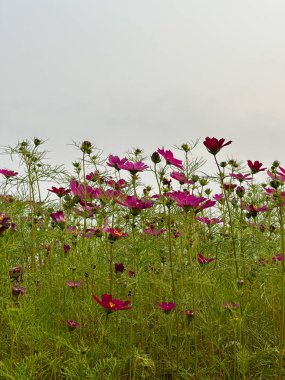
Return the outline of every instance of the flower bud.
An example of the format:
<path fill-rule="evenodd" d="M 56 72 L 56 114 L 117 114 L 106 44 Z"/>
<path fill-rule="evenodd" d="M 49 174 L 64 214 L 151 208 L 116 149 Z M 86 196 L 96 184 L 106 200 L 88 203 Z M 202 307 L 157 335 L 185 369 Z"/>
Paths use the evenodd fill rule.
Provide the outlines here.
<path fill-rule="evenodd" d="M 161 160 L 160 155 L 156 152 L 155 152 L 151 155 L 151 159 L 154 164 L 159 164 L 157 163 L 161 162 Z"/>
<path fill-rule="evenodd" d="M 81 145 L 80 149 L 83 153 L 87 154 L 91 154 L 92 150 L 92 143 L 88 141 L 84 141 Z"/>

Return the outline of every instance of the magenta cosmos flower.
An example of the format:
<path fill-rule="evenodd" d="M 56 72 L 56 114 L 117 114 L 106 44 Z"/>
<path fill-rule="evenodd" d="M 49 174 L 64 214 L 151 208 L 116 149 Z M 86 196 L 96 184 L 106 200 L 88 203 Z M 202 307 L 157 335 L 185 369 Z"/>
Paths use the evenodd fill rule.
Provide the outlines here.
<path fill-rule="evenodd" d="M 132 175 L 134 175 L 145 170 L 149 168 L 150 167 L 140 161 L 136 162 L 130 162 L 128 161 L 120 165 L 120 167 L 121 169 L 129 171 Z"/>
<path fill-rule="evenodd" d="M 106 232 L 110 235 L 108 237 L 111 243 L 128 235 L 127 234 L 127 233 L 122 231 L 121 229 L 117 228 L 118 229 L 110 228 L 106 228 L 102 230 L 104 231 L 102 232 Z"/>
<path fill-rule="evenodd" d="M 223 138 L 218 140 L 217 138 L 213 137 L 214 138 L 206 137 L 203 143 L 204 145 L 211 154 L 216 155 L 221 149 L 222 148 L 232 143 L 232 141 L 229 141 L 225 143 L 225 139 Z"/>
<path fill-rule="evenodd" d="M 55 221 L 53 222 L 60 223 L 65 223 L 65 216 L 63 211 L 61 210 L 57 211 L 50 214 L 51 218 Z"/>
<path fill-rule="evenodd" d="M 153 205 L 152 201 L 147 200 L 145 201 L 138 198 L 134 196 L 127 196 L 123 201 L 117 200 L 119 199 L 114 199 L 116 203 L 117 203 L 130 209 L 131 213 L 135 216 L 139 214 L 143 209 L 151 208 Z"/>
<path fill-rule="evenodd" d="M 235 179 L 239 181 L 241 184 L 243 181 L 247 181 L 252 180 L 251 174 L 247 173 L 249 174 L 235 173 L 230 173 L 230 176 Z"/>
<path fill-rule="evenodd" d="M 126 310 L 131 309 L 131 306 L 129 305 L 131 301 L 130 300 L 126 301 L 123 301 L 119 299 L 115 299 L 111 297 L 113 296 L 109 294 L 103 294 L 101 298 L 101 300 L 95 295 L 93 295 L 93 300 L 95 301 L 104 308 L 107 312 L 108 313 L 110 313 L 121 310 Z"/>
<path fill-rule="evenodd" d="M 158 304 L 158 307 L 164 311 L 164 312 L 169 313 L 171 311 L 175 308 L 175 304 L 174 302 L 170 302 L 168 303 L 164 301 L 162 303 Z"/>
<path fill-rule="evenodd" d="M 178 207 L 182 207 L 187 213 L 190 209 L 193 209 L 196 213 L 202 210 L 213 206 L 217 202 L 210 200 L 205 199 L 207 198 L 201 197 L 197 197 L 193 195 L 191 195 L 186 191 L 177 191 L 170 193 L 166 193 L 166 196 L 171 199 L 175 201 Z"/>
<path fill-rule="evenodd" d="M 214 258 L 208 258 L 204 257 L 202 253 L 198 253 L 197 256 L 197 260 L 199 264 L 204 265 L 209 263 L 215 260 Z"/>
<path fill-rule="evenodd" d="M 47 190 L 55 194 L 60 198 L 70 193 L 71 191 L 70 189 L 66 189 L 63 187 L 59 187 L 59 188 L 52 186 L 52 188 Z"/>
<path fill-rule="evenodd" d="M 158 236 L 164 233 L 165 231 L 166 233 L 166 229 L 161 228 L 161 229 L 150 228 L 146 228 L 144 232 L 149 235 L 156 236 Z"/>
<path fill-rule="evenodd" d="M 278 262 L 282 262 L 283 260 L 283 254 L 279 254 L 277 255 L 272 257 L 272 261 Z"/>
<path fill-rule="evenodd" d="M 114 264 L 116 274 L 123 273 L 125 269 L 125 267 L 123 263 L 115 263 L 115 266 Z"/>
<path fill-rule="evenodd" d="M 15 286 L 13 286 L 11 291 L 13 296 L 18 297 L 19 295 L 23 295 L 26 291 L 26 288 Z"/>
<path fill-rule="evenodd" d="M 207 217 L 196 217 L 196 220 L 201 222 L 207 225 L 211 225 L 219 223 L 223 223 L 224 221 L 217 218 L 211 218 L 211 219 Z"/>
<path fill-rule="evenodd" d="M 255 174 L 261 171 L 267 170 L 265 169 L 267 168 L 262 168 L 262 164 L 263 165 L 261 162 L 257 161 L 252 162 L 251 160 L 247 160 L 247 163 L 250 169 L 252 174 Z"/>
<path fill-rule="evenodd" d="M 193 184 L 193 181 L 192 180 L 188 180 L 185 174 L 181 172 L 177 172 L 179 171 L 170 173 L 170 177 L 176 180 L 180 183 L 180 185 L 188 183 L 189 184 Z"/>
<path fill-rule="evenodd" d="M 120 159 L 118 156 L 110 155 L 109 155 L 107 164 L 109 167 L 113 167 L 117 170 L 119 171 L 122 167 L 122 165 L 128 161 L 127 158 Z"/>
<path fill-rule="evenodd" d="M 244 205 L 243 208 L 248 212 L 249 216 L 254 217 L 256 217 L 258 213 L 259 212 L 263 212 L 268 211 L 268 210 L 267 206 L 263 205 L 265 206 L 258 207 L 255 205 L 251 204 L 249 205 Z"/>
<path fill-rule="evenodd" d="M 18 175 L 18 172 L 15 172 L 11 170 L 1 169 L 0 170 L 0 174 L 4 175 L 7 179 L 14 176 Z"/>
<path fill-rule="evenodd" d="M 172 165 L 182 170 L 184 170 L 184 168 L 182 164 L 182 161 L 175 158 L 171 150 L 157 149 L 157 152 L 165 159 L 167 164 L 170 165 Z"/>

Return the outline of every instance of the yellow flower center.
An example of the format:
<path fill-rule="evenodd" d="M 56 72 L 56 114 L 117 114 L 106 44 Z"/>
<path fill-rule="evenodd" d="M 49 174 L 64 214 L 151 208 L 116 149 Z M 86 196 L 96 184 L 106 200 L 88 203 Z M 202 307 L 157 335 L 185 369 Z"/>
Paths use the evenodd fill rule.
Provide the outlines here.
<path fill-rule="evenodd" d="M 109 303 L 110 308 L 112 308 L 116 305 L 114 303 L 110 302 Z"/>

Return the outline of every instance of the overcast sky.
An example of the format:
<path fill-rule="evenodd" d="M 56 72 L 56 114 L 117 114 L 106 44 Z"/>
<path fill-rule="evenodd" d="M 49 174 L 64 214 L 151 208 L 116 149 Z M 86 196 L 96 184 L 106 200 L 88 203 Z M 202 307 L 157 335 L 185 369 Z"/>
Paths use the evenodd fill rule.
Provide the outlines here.
<path fill-rule="evenodd" d="M 1 145 L 15 145 L 18 140 L 36 136 L 48 140 L 46 147 L 52 152 L 48 155 L 57 163 L 66 163 L 77 158 L 77 152 L 68 144 L 74 141 L 90 140 L 107 154 L 112 153 L 120 155 L 133 147 L 141 147 L 149 154 L 160 146 L 168 147 L 201 138 L 197 154 L 212 159 L 201 143 L 206 136 L 230 139 L 234 141 L 222 154 L 233 156 L 241 160 L 259 160 L 268 164 L 276 158 L 284 163 L 285 121 L 285 0 L 36 0 L 0 0 L 0 80 Z M 1 156 L 2 166 L 14 169 Z"/>

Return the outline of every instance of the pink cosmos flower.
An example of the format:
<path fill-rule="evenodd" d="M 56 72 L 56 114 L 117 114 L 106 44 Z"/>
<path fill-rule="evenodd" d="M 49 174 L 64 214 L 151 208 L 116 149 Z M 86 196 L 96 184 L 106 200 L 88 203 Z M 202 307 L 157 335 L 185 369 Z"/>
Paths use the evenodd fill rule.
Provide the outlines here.
<path fill-rule="evenodd" d="M 74 282 L 76 281 L 67 281 L 66 284 L 69 288 L 73 288 L 73 289 L 77 287 L 80 287 L 81 286 L 81 282 L 79 281 Z"/>
<path fill-rule="evenodd" d="M 165 313 L 169 313 L 171 311 L 175 308 L 175 304 L 174 302 L 170 302 L 168 303 L 164 301 L 162 303 L 158 304 L 158 307 L 164 311 Z"/>
<path fill-rule="evenodd" d="M 70 331 L 73 331 L 80 326 L 79 323 L 73 320 L 67 320 L 66 323 L 67 326 Z"/>
<path fill-rule="evenodd" d="M 149 168 L 150 167 L 146 165 L 142 162 L 141 161 L 137 162 L 130 162 L 128 161 L 120 165 L 120 168 L 128 171 L 133 175 L 138 174 L 136 173 L 141 172 Z"/>
<path fill-rule="evenodd" d="M 263 164 L 258 161 L 256 161 L 252 162 L 251 160 L 247 160 L 247 163 L 250 169 L 252 174 L 255 174 L 261 171 L 267 170 L 265 169 L 267 168 L 262 168 L 262 166 Z"/>
<path fill-rule="evenodd" d="M 184 311 L 184 315 L 190 320 L 192 320 L 194 318 L 195 314 L 193 310 L 190 310 L 188 309 Z"/>
<path fill-rule="evenodd" d="M 109 167 L 113 167 L 118 171 L 122 168 L 121 166 L 129 160 L 126 158 L 121 159 L 117 156 L 111 155 L 109 155 L 107 164 Z"/>
<path fill-rule="evenodd" d="M 123 301 L 119 299 L 115 299 L 109 294 L 103 294 L 101 298 L 101 300 L 95 295 L 93 295 L 93 300 L 95 301 L 105 309 L 107 313 L 110 313 L 121 310 L 127 310 L 132 308 L 128 305 L 132 302 L 130 300 L 126 301 Z"/>
<path fill-rule="evenodd" d="M 184 184 L 189 183 L 187 184 L 192 184 L 195 183 L 191 180 L 188 180 L 185 174 L 181 172 L 176 171 L 178 172 L 173 171 L 175 172 L 170 173 L 170 177 L 178 181 L 181 185 Z"/>
<path fill-rule="evenodd" d="M 70 189 L 66 189 L 63 187 L 59 187 L 59 188 L 52 186 L 52 188 L 47 190 L 55 194 L 60 198 L 66 195 L 72 191 Z"/>
<path fill-rule="evenodd" d="M 70 181 L 70 188 L 73 194 L 77 196 L 81 199 L 85 199 L 87 198 L 91 199 L 96 198 L 97 195 L 98 197 L 99 191 L 86 184 L 79 184 L 79 182 L 78 181 L 73 179 L 73 180 Z"/>
<path fill-rule="evenodd" d="M 219 140 L 217 138 L 213 137 L 214 138 L 206 137 L 203 143 L 204 145 L 211 154 L 215 155 L 224 147 L 231 144 L 232 142 L 233 141 L 229 141 L 225 143 L 225 139 L 223 138 Z"/>
<path fill-rule="evenodd" d="M 215 194 L 213 197 L 213 199 L 219 202 L 219 203 L 223 203 L 224 201 L 224 195 L 222 194 Z"/>
<path fill-rule="evenodd" d="M 197 256 L 197 260 L 199 264 L 204 265 L 209 263 L 215 260 L 214 258 L 208 258 L 204 257 L 202 253 L 198 253 Z"/>
<path fill-rule="evenodd" d="M 213 218 L 209 219 L 208 217 L 196 217 L 196 220 L 206 224 L 209 225 L 211 225 L 219 223 L 223 223 L 224 221 L 217 218 Z"/>
<path fill-rule="evenodd" d="M 184 170 L 184 168 L 182 164 L 182 161 L 175 158 L 171 150 L 157 149 L 157 152 L 165 159 L 167 164 L 170 165 L 172 165 L 182 170 Z"/>
<path fill-rule="evenodd" d="M 18 175 L 18 172 L 15 172 L 11 170 L 1 169 L 0 170 L 0 174 L 4 175 L 7 179 L 14 176 Z"/>

